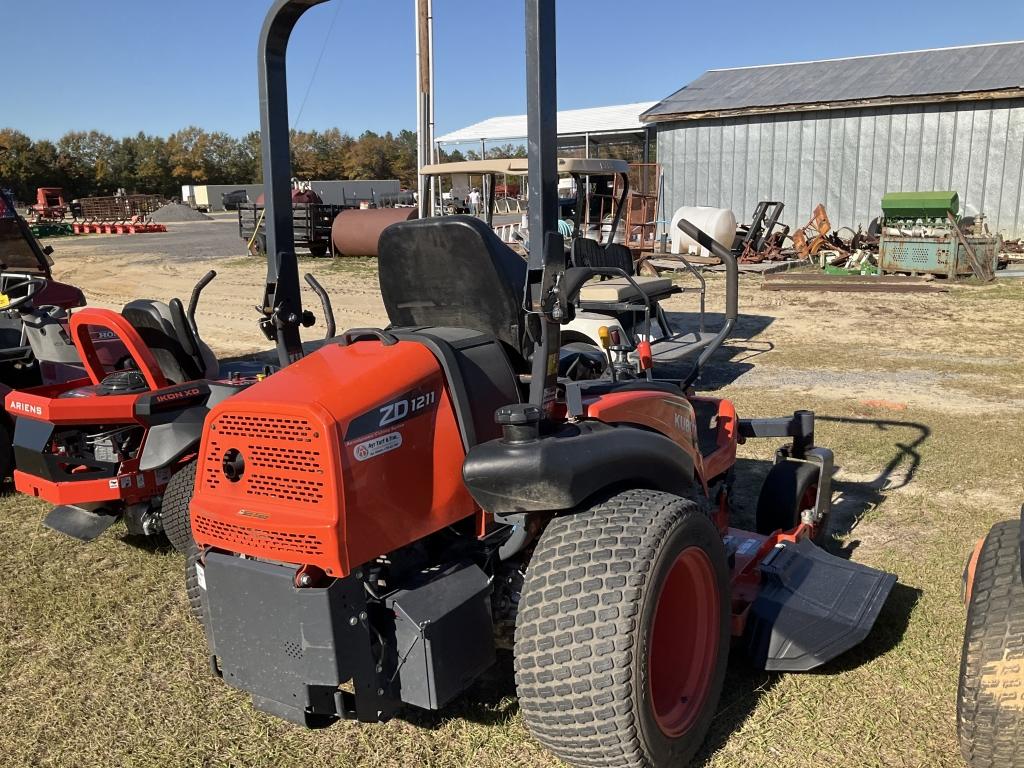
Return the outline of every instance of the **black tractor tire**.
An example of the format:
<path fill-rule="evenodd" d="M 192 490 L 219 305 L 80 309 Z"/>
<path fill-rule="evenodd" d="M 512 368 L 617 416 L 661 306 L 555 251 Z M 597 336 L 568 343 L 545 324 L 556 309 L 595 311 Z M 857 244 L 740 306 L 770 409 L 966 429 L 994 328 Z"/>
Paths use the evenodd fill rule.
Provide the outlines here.
<path fill-rule="evenodd" d="M 685 766 L 702 744 L 716 710 L 726 671 L 730 640 L 730 600 L 726 552 L 716 527 L 694 502 L 659 491 L 627 490 L 582 511 L 553 519 L 541 536 L 527 569 L 518 615 L 515 644 L 515 675 L 520 708 L 531 733 L 545 748 L 576 766 Z M 679 563 L 698 563 L 697 578 L 688 578 L 689 571 Z M 688 670 L 677 687 L 671 679 L 675 668 Z M 651 673 L 659 661 L 668 675 Z M 678 693 L 693 689 L 692 703 Z M 675 717 L 668 731 L 659 724 Z M 655 618 L 665 621 L 656 632 Z"/>
<path fill-rule="evenodd" d="M 968 607 L 961 661 L 957 701 L 958 735 L 963 756 L 969 768 L 1024 768 L 1024 593 L 1020 559 L 1021 521 L 1005 521 L 995 525 L 984 540 L 975 569 Z"/>
<path fill-rule="evenodd" d="M 9 479 L 13 479 L 13 472 L 15 468 L 15 463 L 13 446 L 12 442 L 13 426 L 5 422 L 0 422 L 0 487 Z"/>
<path fill-rule="evenodd" d="M 177 552 L 187 554 L 196 547 L 191 528 L 189 506 L 194 491 L 197 461 L 192 460 L 176 471 L 169 480 L 164 492 L 161 508 L 162 523 L 166 537 Z"/>
<path fill-rule="evenodd" d="M 756 533 L 768 535 L 777 530 L 789 531 L 801 523 L 801 511 L 814 503 L 811 497 L 807 506 L 808 497 L 816 495 L 820 471 L 816 465 L 791 461 L 782 461 L 771 468 L 761 488 L 758 499 L 755 520 Z M 826 518 L 817 528 L 816 543 L 823 539 L 828 522 Z"/>
<path fill-rule="evenodd" d="M 185 580 L 186 592 L 191 615 L 199 622 L 205 626 L 205 611 L 203 603 L 203 589 L 199 583 L 197 567 L 200 554 L 199 548 L 193 545 L 191 550 L 186 554 Z"/>
<path fill-rule="evenodd" d="M 329 246 L 325 243 L 314 243 L 309 245 L 309 250 L 312 257 L 319 258 L 325 257 L 328 253 Z"/>

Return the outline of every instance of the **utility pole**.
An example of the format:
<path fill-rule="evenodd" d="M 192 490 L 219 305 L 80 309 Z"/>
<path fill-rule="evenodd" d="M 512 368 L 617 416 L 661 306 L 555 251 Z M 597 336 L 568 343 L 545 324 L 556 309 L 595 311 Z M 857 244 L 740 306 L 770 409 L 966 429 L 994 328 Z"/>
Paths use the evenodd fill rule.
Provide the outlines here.
<path fill-rule="evenodd" d="M 420 219 L 433 214 L 434 182 L 432 177 L 428 186 L 426 178 L 419 172 L 422 167 L 436 161 L 434 154 L 433 63 L 433 35 L 432 0 L 414 0 L 416 21 L 417 99 L 417 188 Z"/>

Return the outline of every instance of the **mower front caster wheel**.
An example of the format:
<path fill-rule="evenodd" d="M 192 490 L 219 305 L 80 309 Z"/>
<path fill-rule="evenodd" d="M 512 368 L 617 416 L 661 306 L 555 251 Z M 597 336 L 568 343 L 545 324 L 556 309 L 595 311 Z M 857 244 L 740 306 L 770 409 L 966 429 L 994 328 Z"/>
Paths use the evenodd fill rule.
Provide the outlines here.
<path fill-rule="evenodd" d="M 790 531 L 801 523 L 802 510 L 814 508 L 816 502 L 820 470 L 815 464 L 784 460 L 771 468 L 760 490 L 756 510 L 755 525 L 757 533 L 767 536 L 777 530 Z M 813 541 L 819 545 L 824 541 L 828 522 L 826 518 L 814 527 Z"/>
<path fill-rule="evenodd" d="M 516 684 L 521 711 L 536 740 L 569 763 L 582 766 L 665 767 L 687 765 L 704 740 L 720 696 L 727 664 L 730 636 L 730 605 L 726 555 L 718 530 L 693 501 L 651 490 L 627 490 L 580 512 L 555 518 L 542 534 L 528 567 L 518 615 L 515 645 Z"/>

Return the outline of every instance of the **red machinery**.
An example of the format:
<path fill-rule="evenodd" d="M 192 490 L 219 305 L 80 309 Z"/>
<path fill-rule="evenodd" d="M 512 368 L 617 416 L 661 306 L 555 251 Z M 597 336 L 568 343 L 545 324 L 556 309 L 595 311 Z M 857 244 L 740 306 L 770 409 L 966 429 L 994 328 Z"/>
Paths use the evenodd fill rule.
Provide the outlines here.
<path fill-rule="evenodd" d="M 556 223 L 554 1 L 526 0 L 532 243 L 527 265 L 476 218 L 456 216 L 394 224 L 380 238 L 379 275 L 389 328 L 351 330 L 311 351 L 299 340 L 301 306 L 289 208 L 285 52 L 292 25 L 316 0 L 276 0 L 263 27 L 260 80 L 267 207 L 268 273 L 261 325 L 277 341 L 282 370 L 213 407 L 205 422 L 191 511 L 196 548 L 188 559 L 188 593 L 207 630 L 212 670 L 263 710 L 311 726 L 346 717 L 372 722 L 388 718 L 404 705 L 438 710 L 460 694 L 493 663 L 496 644 L 512 644 L 520 709 L 535 739 L 570 763 L 594 766 L 682 766 L 695 754 L 715 714 L 732 642 L 766 670 L 797 671 L 814 668 L 860 642 L 871 629 L 896 577 L 825 553 L 810 540 L 827 523 L 833 454 L 814 445 L 813 414 L 801 411 L 780 419 L 741 419 L 728 399 L 693 396 L 692 379 L 655 380 L 645 355 L 635 364 L 621 339 L 567 356 L 559 327 L 573 318 L 581 286 L 598 275 L 632 278 L 619 268 L 568 267 Z M 743 531 L 730 523 L 738 443 L 756 437 L 791 438 L 768 476 L 798 478 L 789 467 L 812 467 L 813 484 L 770 482 L 761 490 L 762 523 L 781 522 L 786 530 Z M 696 365 L 700 366 L 729 333 L 737 317 L 737 264 L 733 254 L 685 221 L 680 227 L 721 258 L 728 268 L 727 324 Z M 565 363 L 572 355 L 590 357 L 598 368 Z"/>
<path fill-rule="evenodd" d="M 69 208 L 63 197 L 63 189 L 55 187 L 42 187 L 37 189 L 37 202 L 28 209 L 37 219 L 56 220 L 64 220 Z"/>
<path fill-rule="evenodd" d="M 4 399 L 7 412 L 16 419 L 14 446 L 17 468 L 14 474 L 16 490 L 56 504 L 44 523 L 54 529 L 85 540 L 96 537 L 122 516 L 133 533 L 149 535 L 164 531 L 161 502 L 170 479 L 193 461 L 201 425 L 209 403 L 230 395 L 255 381 L 261 366 L 239 364 L 231 373 L 222 372 L 215 358 L 195 332 L 194 313 L 201 290 L 216 275 L 211 271 L 196 285 L 187 314 L 177 298 L 168 304 L 147 300 L 131 301 L 121 313 L 90 307 L 75 313 L 70 322 L 71 341 L 84 363 L 84 377 L 12 392 Z M 115 360 L 110 356 L 112 345 L 121 352 Z"/>

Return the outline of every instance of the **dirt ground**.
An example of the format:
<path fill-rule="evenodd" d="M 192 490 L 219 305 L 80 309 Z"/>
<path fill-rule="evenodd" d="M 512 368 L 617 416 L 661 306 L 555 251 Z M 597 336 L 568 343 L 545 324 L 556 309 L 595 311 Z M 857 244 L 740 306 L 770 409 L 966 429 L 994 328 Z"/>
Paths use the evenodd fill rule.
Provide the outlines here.
<path fill-rule="evenodd" d="M 700 385 L 734 399 L 742 415 L 779 415 L 810 407 L 818 414 L 818 442 L 834 449 L 839 467 L 835 484 L 834 551 L 898 574 L 899 582 L 871 635 L 861 646 L 812 675 L 769 675 L 751 670 L 737 652 L 700 764 L 717 767 L 788 766 L 962 766 L 955 741 L 955 690 L 964 614 L 959 595 L 962 563 L 973 541 L 997 520 L 1011 517 L 1024 499 L 1024 461 L 1019 444 L 1024 418 L 1023 281 L 955 288 L 946 294 L 766 293 L 754 277 L 741 285 L 742 321 L 734 338 L 714 359 Z M 306 731 L 254 711 L 245 696 L 210 677 L 201 630 L 188 617 L 179 555 L 132 539 L 119 526 L 88 546 L 62 538 L 40 526 L 45 504 L 12 496 L 0 502 L 0 753 L 8 766 L 414 766 L 543 766 L 559 764 L 530 740 L 515 703 L 509 659 L 442 713 L 410 713 L 379 727 L 340 723 L 322 731 Z M 83 286 L 91 304 L 117 308 L 132 297 L 187 297 L 193 282 L 209 267 L 219 271 L 199 307 L 200 332 L 216 351 L 227 356 L 265 348 L 252 306 L 262 297 L 263 265 L 244 257 L 229 220 L 184 224 L 169 240 L 108 237 L 55 241 L 58 276 Z M 384 323 L 373 260 L 302 260 L 329 290 L 340 328 Z M 767 469 L 775 442 L 751 442 L 740 449 L 741 519 L 752 516 L 755 485 Z M 680 321 L 688 320 L 694 304 L 680 299 L 669 306 Z M 721 278 L 708 278 L 712 309 L 720 308 Z"/>

